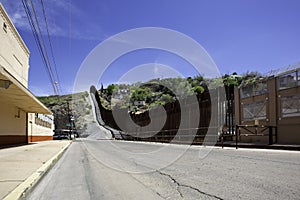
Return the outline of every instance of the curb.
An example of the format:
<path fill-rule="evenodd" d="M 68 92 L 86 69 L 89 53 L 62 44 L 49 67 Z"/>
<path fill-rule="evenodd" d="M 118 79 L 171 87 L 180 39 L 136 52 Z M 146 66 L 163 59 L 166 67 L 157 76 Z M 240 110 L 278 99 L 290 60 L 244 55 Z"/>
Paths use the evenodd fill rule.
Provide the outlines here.
<path fill-rule="evenodd" d="M 300 145 L 263 145 L 255 144 L 257 145 L 247 144 L 238 144 L 237 146 L 238 148 L 261 149 L 279 150 L 296 151 L 300 151 Z M 234 144 L 226 144 L 222 145 L 225 147 L 229 147 L 236 148 L 236 145 Z M 216 144 L 216 146 L 221 147 L 223 146 L 220 144 Z"/>
<path fill-rule="evenodd" d="M 5 196 L 3 200 L 14 200 L 19 199 L 23 197 L 25 197 L 26 192 L 27 192 L 36 185 L 43 176 L 55 165 L 62 156 L 63 154 L 71 144 L 73 142 L 71 142 L 64 147 L 56 154 L 46 162 L 38 169 L 23 182 L 19 185 L 11 192 L 6 196 Z"/>

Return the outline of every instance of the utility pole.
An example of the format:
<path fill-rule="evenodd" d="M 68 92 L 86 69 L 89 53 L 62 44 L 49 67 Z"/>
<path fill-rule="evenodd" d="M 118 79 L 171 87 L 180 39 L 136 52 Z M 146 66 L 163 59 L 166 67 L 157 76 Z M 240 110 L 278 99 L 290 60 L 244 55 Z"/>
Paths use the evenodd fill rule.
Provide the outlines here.
<path fill-rule="evenodd" d="M 74 120 L 75 120 L 73 115 L 70 115 L 71 127 L 70 125 L 73 135 L 74 139 L 73 137 L 74 141 L 76 138 L 75 130 L 76 131 Z"/>
<path fill-rule="evenodd" d="M 72 137 L 72 126 L 71 123 L 72 125 L 71 118 L 70 109 L 69 105 L 69 101 L 67 101 L 67 112 L 69 124 L 69 138 L 71 141 Z"/>

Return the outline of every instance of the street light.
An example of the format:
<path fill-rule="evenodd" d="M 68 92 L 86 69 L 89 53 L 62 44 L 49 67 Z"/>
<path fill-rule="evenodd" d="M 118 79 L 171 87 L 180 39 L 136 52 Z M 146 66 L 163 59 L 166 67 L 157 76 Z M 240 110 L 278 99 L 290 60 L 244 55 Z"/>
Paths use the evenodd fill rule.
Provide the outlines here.
<path fill-rule="evenodd" d="M 11 84 L 12 83 L 8 80 L 6 80 L 0 79 L 0 89 L 8 89 Z"/>

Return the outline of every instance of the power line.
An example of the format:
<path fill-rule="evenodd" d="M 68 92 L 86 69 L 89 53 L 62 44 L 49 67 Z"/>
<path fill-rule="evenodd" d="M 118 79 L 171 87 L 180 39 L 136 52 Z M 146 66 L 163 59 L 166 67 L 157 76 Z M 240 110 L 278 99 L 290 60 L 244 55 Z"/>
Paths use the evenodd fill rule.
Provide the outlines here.
<path fill-rule="evenodd" d="M 32 18 L 32 15 L 26 0 L 22 0 L 23 5 L 29 22 L 31 29 L 33 33 L 34 38 L 43 62 L 46 69 L 47 75 L 48 73 L 48 77 L 53 87 L 54 91 L 56 90 L 55 85 L 53 83 L 54 81 L 52 76 L 47 65 L 46 59 L 43 51 L 36 28 Z"/>
<path fill-rule="evenodd" d="M 36 26 L 33 19 L 33 16 L 28 4 L 27 0 L 22 0 L 23 5 L 29 22 L 33 35 L 43 62 L 47 73 L 54 91 L 55 95 L 57 95 L 58 89 L 57 90 L 56 80 L 51 66 L 47 52 L 47 51 L 42 35 L 40 27 L 38 21 L 37 17 L 32 0 L 30 0 L 31 5 L 34 16 L 36 22 Z M 37 29 L 36 27 L 37 25 Z M 37 30 L 38 28 L 38 32 Z"/>
<path fill-rule="evenodd" d="M 57 88 L 55 77 L 50 63 L 47 51 L 43 37 L 40 26 L 38 20 L 37 16 L 32 0 L 30 0 L 30 2 L 34 16 L 36 23 L 36 24 L 38 28 L 39 36 L 41 40 L 40 41 L 42 42 L 42 46 L 44 50 L 44 55 L 46 56 L 46 60 L 48 64 L 47 66 L 49 70 L 54 82 L 53 82 L 55 90 L 54 92 L 56 95 L 58 91 Z"/>
<path fill-rule="evenodd" d="M 62 92 L 61 86 L 60 83 L 61 83 L 58 75 L 57 67 L 56 62 L 54 56 L 52 44 L 49 32 L 48 24 L 45 10 L 43 0 L 41 0 L 42 9 L 44 17 L 46 27 L 48 38 L 49 43 L 51 52 L 52 58 L 54 65 L 54 69 L 57 79 L 60 92 Z"/>

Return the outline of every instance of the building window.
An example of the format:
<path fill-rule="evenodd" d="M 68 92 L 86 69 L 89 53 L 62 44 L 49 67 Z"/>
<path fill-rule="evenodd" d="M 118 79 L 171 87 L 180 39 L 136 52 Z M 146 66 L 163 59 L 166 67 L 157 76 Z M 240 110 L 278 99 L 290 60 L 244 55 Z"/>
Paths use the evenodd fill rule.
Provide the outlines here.
<path fill-rule="evenodd" d="M 7 34 L 7 26 L 5 22 L 3 22 L 3 29 Z"/>
<path fill-rule="evenodd" d="M 52 117 L 49 115 L 40 114 L 36 113 L 35 116 L 35 124 L 37 124 L 37 125 L 49 128 L 51 128 L 53 123 L 53 117 Z"/>
<path fill-rule="evenodd" d="M 266 101 L 259 101 L 261 102 L 257 102 L 246 104 L 243 105 L 243 121 L 247 121 L 259 119 L 266 119 Z"/>
<path fill-rule="evenodd" d="M 281 98 L 281 116 L 284 117 L 289 117 L 300 116 L 300 95 L 295 95 L 291 96 L 286 96 Z"/>

